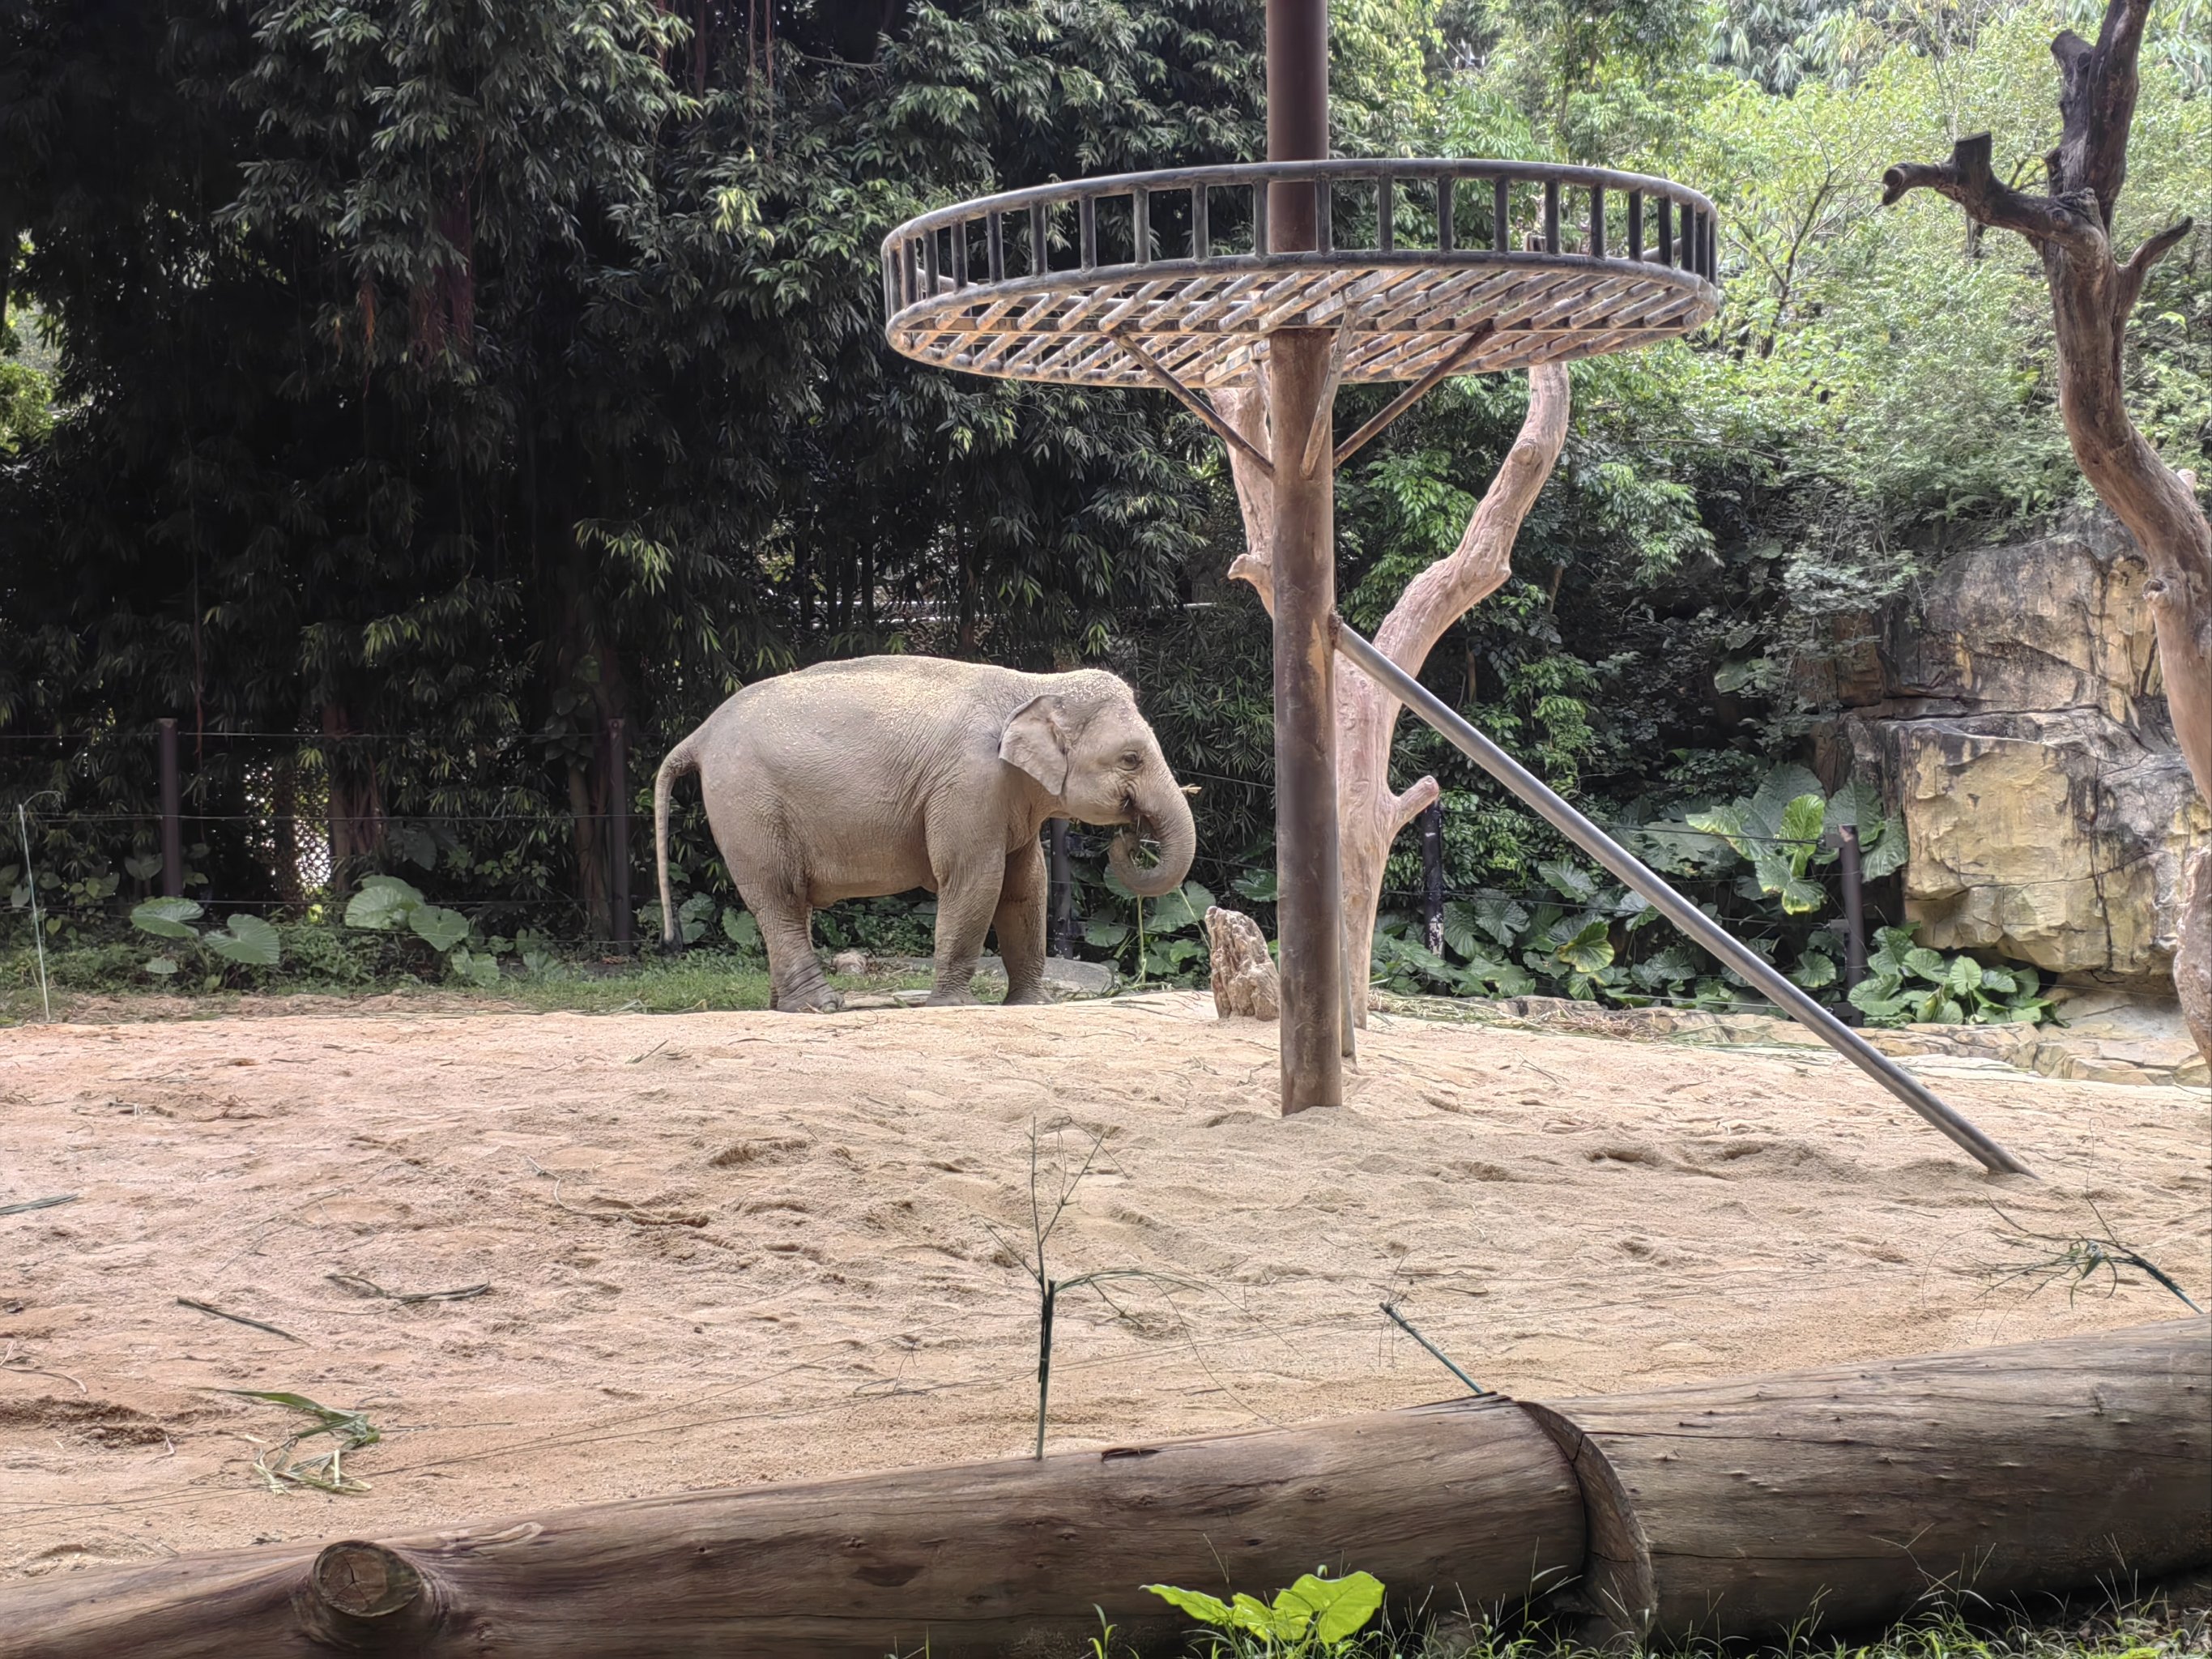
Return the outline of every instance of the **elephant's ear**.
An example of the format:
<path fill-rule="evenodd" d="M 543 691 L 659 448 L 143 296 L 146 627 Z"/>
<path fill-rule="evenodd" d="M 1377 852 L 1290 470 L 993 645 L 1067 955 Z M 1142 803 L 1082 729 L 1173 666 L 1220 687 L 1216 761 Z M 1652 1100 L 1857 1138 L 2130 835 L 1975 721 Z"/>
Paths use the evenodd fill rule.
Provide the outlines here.
<path fill-rule="evenodd" d="M 1002 733 L 999 757 L 1029 774 L 1055 797 L 1064 793 L 1068 769 L 1068 729 L 1060 696 L 1042 693 L 1024 703 L 1009 719 Z"/>

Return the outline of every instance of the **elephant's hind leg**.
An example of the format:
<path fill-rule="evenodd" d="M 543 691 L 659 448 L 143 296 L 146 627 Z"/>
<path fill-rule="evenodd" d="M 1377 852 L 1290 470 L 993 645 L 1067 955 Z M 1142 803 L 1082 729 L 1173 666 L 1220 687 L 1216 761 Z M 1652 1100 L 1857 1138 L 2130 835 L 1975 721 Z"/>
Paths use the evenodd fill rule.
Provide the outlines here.
<path fill-rule="evenodd" d="M 1042 845 L 1035 841 L 1007 856 L 994 929 L 1008 978 L 1007 1006 L 1041 1004 L 1049 1000 L 1043 989 L 1042 969 L 1045 957 L 1048 878 Z"/>
<path fill-rule="evenodd" d="M 793 894 L 775 883 L 741 884 L 740 890 L 761 930 L 769 960 L 771 980 L 771 1007 L 782 1012 L 836 1012 L 842 1008 L 842 997 L 828 981 L 811 945 L 810 907 L 805 896 Z"/>

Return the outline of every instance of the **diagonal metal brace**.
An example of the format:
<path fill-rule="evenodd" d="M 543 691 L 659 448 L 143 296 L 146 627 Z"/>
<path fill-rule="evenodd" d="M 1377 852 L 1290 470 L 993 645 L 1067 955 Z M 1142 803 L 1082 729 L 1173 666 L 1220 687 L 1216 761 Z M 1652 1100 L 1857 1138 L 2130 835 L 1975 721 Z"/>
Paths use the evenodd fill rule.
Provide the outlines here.
<path fill-rule="evenodd" d="M 1674 923 L 1683 932 L 1995 1173 L 2027 1176 L 2030 1172 L 2006 1150 L 1728 932 L 1342 620 L 1334 616 L 1330 630 L 1337 650 Z"/>
<path fill-rule="evenodd" d="M 1188 386 L 1143 346 L 1126 334 L 1109 329 L 1106 336 L 1143 368 L 1148 374 L 1231 446 L 1255 464 L 1271 480 L 1274 475 L 1273 463 L 1231 426 L 1202 396 Z"/>
<path fill-rule="evenodd" d="M 1338 468 L 1419 401 L 1443 380 L 1460 371 L 1496 331 L 1495 319 L 1485 319 L 1443 360 L 1336 447 L 1332 463 Z"/>

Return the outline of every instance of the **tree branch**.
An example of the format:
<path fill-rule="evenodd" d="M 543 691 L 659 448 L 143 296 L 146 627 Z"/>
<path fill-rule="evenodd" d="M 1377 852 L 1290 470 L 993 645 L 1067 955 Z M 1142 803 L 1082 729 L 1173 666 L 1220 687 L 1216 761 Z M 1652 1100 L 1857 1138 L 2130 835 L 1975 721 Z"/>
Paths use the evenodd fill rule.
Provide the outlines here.
<path fill-rule="evenodd" d="M 2060 103 L 2063 135 L 2055 154 L 2054 194 L 2063 196 L 2086 191 L 2096 198 L 2101 227 L 2109 230 L 2125 177 L 2127 149 L 2138 87 L 2137 61 L 2150 0 L 2109 0 L 2097 43 L 2094 47 L 2071 30 L 2062 31 L 2051 47 L 2062 76 Z"/>
<path fill-rule="evenodd" d="M 2141 289 L 2152 267 L 2192 231 L 2193 219 L 2186 216 L 2169 228 L 2146 240 L 2120 270 L 2115 303 L 2115 329 L 2125 325 L 2140 295 Z"/>
<path fill-rule="evenodd" d="M 2094 252 L 2101 237 L 2101 226 L 2093 225 L 2073 203 L 2057 197 L 2039 196 L 2018 191 L 1997 179 L 1990 165 L 1991 136 L 1984 132 L 1956 140 L 1951 161 L 1942 163 L 1899 163 L 1885 172 L 1882 205 L 1893 205 L 1912 189 L 1929 188 L 1958 203 L 1976 223 L 2018 232 L 2039 245 L 2051 242 L 2075 252 Z"/>
<path fill-rule="evenodd" d="M 1409 672 L 1418 673 L 1437 640 L 1464 613 L 1504 583 L 1511 573 L 1510 557 L 1517 532 L 1557 463 L 1566 434 L 1571 404 L 1569 377 L 1565 365 L 1547 362 L 1529 370 L 1530 400 L 1522 428 L 1474 513 L 1455 552 L 1417 574 L 1376 632 L 1376 647 Z"/>
<path fill-rule="evenodd" d="M 1249 582 L 1256 591 L 1265 609 L 1272 615 L 1273 608 L 1273 544 L 1274 527 L 1273 480 L 1241 450 L 1232 446 L 1229 451 L 1232 477 L 1245 530 L 1247 550 L 1233 560 L 1226 573 L 1230 579 Z M 1249 382 L 1216 393 L 1215 405 L 1222 418 L 1241 435 L 1254 453 L 1265 455 L 1270 450 L 1264 376 L 1256 367 Z"/>

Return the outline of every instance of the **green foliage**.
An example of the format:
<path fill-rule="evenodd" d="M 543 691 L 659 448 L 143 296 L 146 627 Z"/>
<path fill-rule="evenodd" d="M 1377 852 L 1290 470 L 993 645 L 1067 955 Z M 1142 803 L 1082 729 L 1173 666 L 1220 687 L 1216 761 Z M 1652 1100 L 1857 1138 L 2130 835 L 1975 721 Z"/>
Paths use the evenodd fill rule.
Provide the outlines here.
<path fill-rule="evenodd" d="M 1965 953 L 1949 957 L 1913 943 L 1914 925 L 1879 928 L 1876 947 L 1868 957 L 1869 976 L 1851 990 L 1849 1000 L 1873 1024 L 1894 1025 L 1912 1023 L 1956 1024 L 2037 1024 L 2044 1018 L 2051 1004 L 2041 994 L 2038 970 L 2024 964 L 1985 965 Z"/>
<path fill-rule="evenodd" d="M 1229 1636 L 1256 1638 L 1257 1647 L 1236 1643 L 1227 1651 L 1261 1653 L 1291 1659 L 1342 1651 L 1382 1607 L 1385 1587 L 1371 1575 L 1358 1571 L 1339 1579 L 1328 1578 L 1323 1572 L 1304 1574 L 1268 1603 L 1240 1591 L 1225 1602 L 1210 1595 L 1158 1584 L 1143 1587 L 1185 1614 Z"/>

